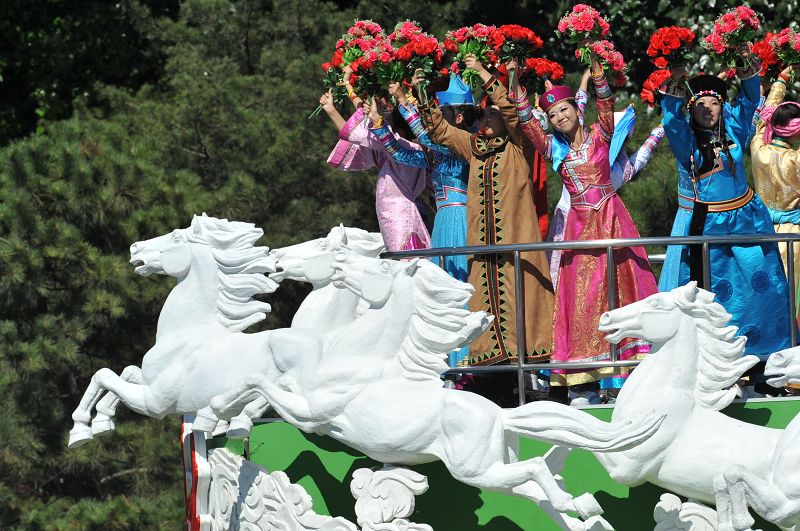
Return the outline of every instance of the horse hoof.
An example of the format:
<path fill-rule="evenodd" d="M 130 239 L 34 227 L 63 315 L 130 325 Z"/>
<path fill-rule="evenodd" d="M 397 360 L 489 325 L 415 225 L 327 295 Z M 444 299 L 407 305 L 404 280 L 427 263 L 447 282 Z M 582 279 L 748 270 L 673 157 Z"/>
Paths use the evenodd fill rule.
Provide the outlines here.
<path fill-rule="evenodd" d="M 92 421 L 91 426 L 91 431 L 94 436 L 96 436 L 115 429 L 115 424 L 113 419 L 109 417 L 103 418 L 96 418 Z"/>
<path fill-rule="evenodd" d="M 586 531 L 614 531 L 613 527 L 604 519 L 600 516 L 594 516 L 585 521 Z"/>
<path fill-rule="evenodd" d="M 68 447 L 72 449 L 79 447 L 87 443 L 93 439 L 92 429 L 87 424 L 76 424 L 70 431 L 69 436 Z"/>
<path fill-rule="evenodd" d="M 592 494 L 586 493 L 572 499 L 576 510 L 581 517 L 581 518 L 585 520 L 591 517 L 599 515 L 603 513 L 603 510 Z"/>
<path fill-rule="evenodd" d="M 192 431 L 213 432 L 219 420 L 213 412 L 200 410 L 197 414 L 192 426 Z"/>
<path fill-rule="evenodd" d="M 252 426 L 252 421 L 246 417 L 241 418 L 239 417 L 234 417 L 231 421 L 228 429 L 226 433 L 226 437 L 233 439 L 241 439 L 249 436 Z"/>

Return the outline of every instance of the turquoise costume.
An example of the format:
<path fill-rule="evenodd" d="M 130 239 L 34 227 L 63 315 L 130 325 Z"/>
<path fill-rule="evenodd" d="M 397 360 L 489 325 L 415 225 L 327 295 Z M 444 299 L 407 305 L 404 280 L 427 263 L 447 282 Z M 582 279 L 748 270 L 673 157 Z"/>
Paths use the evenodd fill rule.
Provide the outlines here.
<path fill-rule="evenodd" d="M 661 101 L 664 114 L 663 124 L 672 150 L 677 160 L 679 207 L 671 232 L 671 236 L 706 235 L 772 235 L 774 231 L 769 212 L 759 197 L 748 187 L 744 162 L 744 150 L 748 145 L 753 117 L 760 100 L 758 74 L 742 80 L 739 96 L 722 119 L 725 134 L 720 138 L 709 132 L 692 129 L 686 110 L 682 84 L 670 83 Z M 732 316 L 730 324 L 739 327 L 738 334 L 748 337 L 745 353 L 759 356 L 763 360 L 776 351 L 790 347 L 790 324 L 787 281 L 776 243 L 747 245 L 714 245 L 709 248 L 711 286 L 706 286 Z M 691 249 L 687 246 L 669 246 L 659 282 L 659 291 L 668 291 L 695 279 L 702 285 L 701 257 L 698 249 Z M 726 144 L 728 149 L 719 149 Z"/>

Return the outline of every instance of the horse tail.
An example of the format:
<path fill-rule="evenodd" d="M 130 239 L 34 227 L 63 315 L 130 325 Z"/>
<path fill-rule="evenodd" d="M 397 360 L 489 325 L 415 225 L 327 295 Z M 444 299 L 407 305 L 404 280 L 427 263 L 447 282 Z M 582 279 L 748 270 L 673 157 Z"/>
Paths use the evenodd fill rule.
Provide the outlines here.
<path fill-rule="evenodd" d="M 540 401 L 531 403 L 511 409 L 503 409 L 501 414 L 505 430 L 522 436 L 547 442 L 553 444 L 573 448 L 580 448 L 595 452 L 608 452 L 625 450 L 643 443 L 657 431 L 664 420 L 664 416 L 653 416 L 635 421 L 620 421 L 608 423 L 600 420 L 576 408 L 552 402 Z"/>

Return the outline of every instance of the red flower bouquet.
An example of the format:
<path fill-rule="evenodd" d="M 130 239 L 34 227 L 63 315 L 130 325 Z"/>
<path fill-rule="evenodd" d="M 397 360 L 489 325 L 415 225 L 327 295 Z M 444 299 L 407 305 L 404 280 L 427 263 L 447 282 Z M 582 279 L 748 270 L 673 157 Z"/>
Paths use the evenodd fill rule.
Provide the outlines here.
<path fill-rule="evenodd" d="M 530 29 L 519 25 L 509 24 L 498 27 L 489 37 L 489 42 L 499 61 L 505 63 L 513 59 L 517 60 L 519 63 L 523 63 L 533 55 L 533 52 L 541 48 L 543 44 L 543 40 Z"/>
<path fill-rule="evenodd" d="M 778 66 L 794 66 L 800 64 L 800 34 L 788 28 L 787 28 L 772 36 L 769 42 L 778 60 L 783 64 Z M 792 71 L 792 81 L 794 78 L 794 71 Z"/>
<path fill-rule="evenodd" d="M 671 64 L 684 63 L 688 60 L 690 46 L 695 41 L 695 34 L 690 29 L 676 26 L 671 26 L 658 29 L 651 37 L 647 51 L 647 55 L 657 68 L 662 69 L 667 69 Z"/>
<path fill-rule="evenodd" d="M 481 24 L 476 24 L 447 32 L 443 44 L 445 49 L 456 56 L 450 70 L 455 73 L 461 72 L 461 77 L 468 83 L 472 85 L 480 85 L 480 79 L 476 71 L 462 68 L 464 59 L 470 54 L 474 54 L 480 62 L 488 65 L 496 63 L 497 59 L 496 55 L 488 40 L 497 27 Z"/>
<path fill-rule="evenodd" d="M 358 93 L 370 96 L 387 95 L 387 87 L 390 82 L 402 80 L 405 74 L 404 64 L 396 59 L 396 51 L 388 39 L 372 39 L 371 46 L 366 49 L 363 54 L 351 64 L 352 70 L 360 76 L 354 87 Z"/>
<path fill-rule="evenodd" d="M 670 70 L 660 69 L 654 71 L 647 79 L 644 83 L 642 91 L 640 93 L 640 98 L 652 108 L 655 106 L 656 99 L 656 95 L 661 85 L 667 81 L 671 76 Z"/>
<path fill-rule="evenodd" d="M 405 21 L 396 25 L 395 29 L 389 36 L 389 41 L 396 50 L 395 55 L 396 59 L 404 65 L 406 79 L 410 79 L 419 68 L 427 78 L 440 68 L 444 50 L 437 38 L 422 31 L 417 22 Z"/>
<path fill-rule="evenodd" d="M 585 4 L 578 4 L 573 7 L 571 12 L 564 15 L 559 21 L 556 32 L 559 37 L 565 37 L 575 44 L 580 44 L 586 41 L 599 40 L 608 35 L 610 30 L 610 26 L 606 19 L 600 15 L 598 11 L 591 7 Z"/>
<path fill-rule="evenodd" d="M 564 69 L 559 63 L 543 58 L 528 58 L 525 62 L 525 70 L 519 82 L 529 90 L 538 93 L 544 92 L 544 81 L 549 80 L 552 82 L 558 82 L 564 78 Z"/>
<path fill-rule="evenodd" d="M 754 43 L 752 49 L 752 53 L 758 56 L 761 61 L 762 66 L 760 74 L 763 77 L 767 77 L 772 78 L 777 76 L 781 69 L 780 61 L 771 43 L 772 39 L 776 34 L 767 31 L 765 38 Z"/>
<path fill-rule="evenodd" d="M 741 48 L 750 44 L 755 38 L 760 28 L 760 23 L 757 16 L 753 10 L 744 6 L 740 6 L 729 11 L 715 20 L 712 32 L 703 40 L 702 45 L 715 60 L 728 67 L 735 67 L 737 59 L 741 56 Z"/>
<path fill-rule="evenodd" d="M 602 40 L 590 43 L 584 48 L 580 48 L 575 51 L 575 55 L 580 59 L 590 63 L 588 51 L 594 53 L 608 76 L 611 83 L 618 87 L 624 86 L 627 82 L 627 65 L 621 53 L 615 49 L 614 44 L 607 40 Z"/>

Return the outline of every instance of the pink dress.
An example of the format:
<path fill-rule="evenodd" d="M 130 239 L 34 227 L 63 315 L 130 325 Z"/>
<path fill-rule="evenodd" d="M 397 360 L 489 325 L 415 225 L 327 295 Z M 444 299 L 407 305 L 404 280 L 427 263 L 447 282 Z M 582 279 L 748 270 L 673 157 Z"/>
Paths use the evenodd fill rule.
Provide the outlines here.
<path fill-rule="evenodd" d="M 577 149 L 571 149 L 559 166 L 559 173 L 570 196 L 571 204 L 566 221 L 563 241 L 617 238 L 638 238 L 639 234 L 630 215 L 617 194 L 611 181 L 609 159 L 609 145 L 614 129 L 613 109 L 614 96 L 597 99 L 598 122 L 586 131 L 586 141 Z M 609 360 L 611 347 L 598 328 L 600 316 L 608 309 L 606 249 L 592 250 L 564 250 L 560 262 L 553 323 L 553 345 L 551 360 L 555 362 L 577 362 Z M 617 273 L 617 307 L 623 306 L 642 299 L 658 291 L 644 247 L 615 249 L 614 256 Z M 621 368 L 606 368 L 594 370 L 551 370 L 551 385 L 576 385 L 608 378 L 622 380 L 629 371 Z M 547 135 L 535 119 L 522 123 L 523 130 L 536 148 L 552 160 L 553 135 Z M 649 344 L 626 337 L 618 346 L 619 360 L 631 359 L 647 352 Z"/>
<path fill-rule="evenodd" d="M 339 134 L 339 139 L 327 162 L 332 166 L 345 171 L 361 171 L 377 167 L 379 172 L 376 184 L 376 212 L 380 231 L 383 236 L 387 252 L 430 248 L 430 236 L 414 200 L 426 189 L 429 174 L 425 168 L 418 168 L 396 163 L 385 149 L 383 143 L 370 133 L 368 126 L 369 121 L 360 108 L 349 118 Z M 397 139 L 404 149 L 422 150 L 419 145 L 399 137 Z"/>

